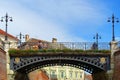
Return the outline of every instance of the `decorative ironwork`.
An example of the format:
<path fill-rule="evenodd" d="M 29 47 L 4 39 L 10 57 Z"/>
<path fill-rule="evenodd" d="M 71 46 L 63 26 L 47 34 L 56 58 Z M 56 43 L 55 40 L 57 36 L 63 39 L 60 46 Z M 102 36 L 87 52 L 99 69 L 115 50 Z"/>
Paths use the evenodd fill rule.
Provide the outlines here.
<path fill-rule="evenodd" d="M 10 66 L 12 70 L 20 72 L 18 71 L 20 71 L 28 73 L 37 69 L 48 66 L 53 66 L 57 65 L 64 66 L 70 66 L 74 67 L 79 68 L 90 73 L 93 73 L 101 70 L 102 71 L 106 71 L 110 69 L 110 56 L 108 53 L 107 55 L 103 54 L 98 54 L 94 55 L 96 54 L 91 55 L 90 53 L 90 55 L 86 54 L 71 54 L 73 53 L 69 54 L 58 53 L 54 54 L 49 54 L 45 53 L 47 54 L 42 54 L 38 56 L 28 56 L 24 57 L 26 56 L 17 57 L 17 60 L 18 58 L 20 62 L 16 62 L 16 57 L 14 56 L 10 56 L 11 60 L 10 58 Z M 104 58 L 105 60 L 105 61 L 103 60 Z"/>
<path fill-rule="evenodd" d="M 80 50 L 95 50 L 93 49 L 94 43 L 95 42 L 58 42 L 54 43 L 50 42 L 42 42 L 42 49 L 61 49 L 59 50 L 65 49 Z M 19 48 L 24 49 L 33 49 L 38 48 L 38 42 L 23 42 L 19 47 Z M 107 42 L 99 42 L 97 48 L 98 46 L 97 50 L 110 50 L 110 44 Z"/>
<path fill-rule="evenodd" d="M 11 16 L 10 18 L 6 12 L 6 15 L 5 16 L 1 18 L 1 22 L 5 21 L 5 26 L 6 26 L 5 30 L 6 34 L 5 36 L 5 40 L 8 40 L 8 33 L 7 33 L 8 21 L 13 21 Z"/>
<path fill-rule="evenodd" d="M 102 39 L 101 38 L 100 34 L 99 36 L 97 32 L 96 35 L 92 38 L 96 40 L 96 41 L 93 45 L 93 49 L 99 50 L 98 49 L 98 39 Z"/>
<path fill-rule="evenodd" d="M 24 38 L 24 36 L 20 31 L 20 34 L 16 36 L 18 37 L 19 35 L 19 42 L 21 46 L 22 39 Z"/>
<path fill-rule="evenodd" d="M 113 13 L 111 18 L 108 18 L 108 22 L 112 22 L 112 41 L 115 41 L 115 37 L 114 28 L 114 23 L 117 22 L 118 24 L 119 20 L 119 19 L 114 16 L 114 15 Z"/>
<path fill-rule="evenodd" d="M 106 63 L 106 58 L 102 57 L 101 59 L 100 57 L 100 63 L 102 63 L 102 64 Z"/>
<path fill-rule="evenodd" d="M 14 63 L 19 63 L 20 62 L 20 58 L 18 57 L 16 57 L 14 61 L 16 62 Z"/>

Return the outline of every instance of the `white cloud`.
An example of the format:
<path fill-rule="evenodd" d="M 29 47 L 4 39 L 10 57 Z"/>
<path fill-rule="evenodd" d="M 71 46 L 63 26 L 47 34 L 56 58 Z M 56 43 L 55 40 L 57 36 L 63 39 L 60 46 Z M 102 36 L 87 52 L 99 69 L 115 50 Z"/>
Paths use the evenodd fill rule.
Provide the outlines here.
<path fill-rule="evenodd" d="M 96 10 L 92 4 L 85 2 L 87 1 L 71 0 L 63 0 L 59 1 L 53 0 L 46 0 L 48 1 L 42 0 L 33 0 L 35 1 L 29 0 L 22 0 L 18 1 L 14 0 L 10 1 L 6 0 L 2 0 L 0 4 L 1 5 L 0 12 L 2 12 L 0 15 L 5 15 L 5 12 L 8 12 L 9 15 L 13 17 L 13 22 L 8 24 L 8 32 L 9 32 L 15 35 L 19 34 L 21 32 L 24 34 L 28 33 L 32 37 L 34 37 L 42 39 L 49 40 L 49 41 L 54 37 L 58 38 L 58 41 L 84 41 L 84 39 L 78 37 L 70 34 L 71 31 L 68 25 L 67 24 L 77 21 L 84 22 L 84 24 L 86 20 L 89 20 L 87 23 L 92 23 L 99 24 L 98 17 L 100 21 L 104 16 L 98 11 L 100 10 Z M 92 26 L 86 26 L 85 25 L 83 30 L 83 27 L 84 26 L 78 26 L 80 27 L 75 27 L 72 29 L 79 29 L 84 32 L 84 30 L 85 29 L 88 28 L 88 30 L 93 28 L 90 27 Z M 1 26 L 2 29 L 4 29 L 4 23 L 2 23 Z M 97 26 L 94 26 L 94 28 L 95 30 Z M 90 19 L 94 19 L 94 21 L 93 21 Z"/>
<path fill-rule="evenodd" d="M 115 39 L 116 41 L 120 41 L 120 37 L 116 37 Z"/>

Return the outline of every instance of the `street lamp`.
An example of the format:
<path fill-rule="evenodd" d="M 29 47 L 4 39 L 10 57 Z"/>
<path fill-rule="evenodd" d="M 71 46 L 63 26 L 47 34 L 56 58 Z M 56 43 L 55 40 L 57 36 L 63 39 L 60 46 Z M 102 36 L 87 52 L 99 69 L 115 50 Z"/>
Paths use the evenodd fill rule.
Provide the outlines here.
<path fill-rule="evenodd" d="M 24 36 L 20 31 L 20 34 L 16 36 L 19 36 L 20 42 L 20 46 L 21 44 L 22 38 L 24 38 Z"/>
<path fill-rule="evenodd" d="M 1 22 L 4 22 L 5 20 L 5 26 L 6 26 L 5 30 L 6 32 L 5 39 L 7 42 L 8 38 L 7 33 L 8 35 L 7 31 L 8 21 L 12 21 L 11 22 L 13 21 L 11 16 L 10 18 L 6 12 L 6 15 L 3 17 L 1 17 Z"/>
<path fill-rule="evenodd" d="M 100 34 L 99 36 L 97 32 L 96 35 L 92 38 L 95 39 L 96 39 L 96 41 L 94 45 L 96 48 L 97 50 L 98 48 L 98 39 L 102 39 L 101 38 Z"/>
<path fill-rule="evenodd" d="M 116 19 L 113 13 L 111 18 L 108 18 L 108 22 L 112 22 L 112 41 L 115 41 L 115 37 L 114 30 L 114 23 L 117 22 L 118 24 L 119 21 L 117 17 Z"/>
<path fill-rule="evenodd" d="M 98 46 L 98 39 L 102 39 L 101 38 L 100 34 L 99 36 L 97 32 L 96 35 L 92 38 L 95 39 L 96 39 L 96 43 Z"/>

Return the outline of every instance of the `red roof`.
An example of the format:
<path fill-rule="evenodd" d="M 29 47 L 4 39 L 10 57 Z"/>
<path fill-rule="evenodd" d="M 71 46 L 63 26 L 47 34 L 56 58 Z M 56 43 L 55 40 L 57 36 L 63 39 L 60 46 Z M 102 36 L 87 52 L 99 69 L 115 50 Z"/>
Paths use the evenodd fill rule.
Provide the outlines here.
<path fill-rule="evenodd" d="M 18 39 L 12 35 L 8 33 L 7 32 L 7 36 L 12 38 L 18 41 L 20 39 Z M 0 34 L 5 35 L 6 35 L 6 32 L 1 29 L 0 30 Z"/>

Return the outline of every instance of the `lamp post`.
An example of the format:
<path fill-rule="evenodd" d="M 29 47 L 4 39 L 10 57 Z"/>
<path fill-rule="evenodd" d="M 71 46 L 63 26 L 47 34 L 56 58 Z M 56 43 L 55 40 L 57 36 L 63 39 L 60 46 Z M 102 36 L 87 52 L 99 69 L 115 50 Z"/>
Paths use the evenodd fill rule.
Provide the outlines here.
<path fill-rule="evenodd" d="M 118 24 L 119 21 L 117 17 L 116 19 L 113 13 L 111 18 L 108 18 L 108 22 L 112 22 L 112 41 L 115 41 L 115 37 L 114 30 L 114 23 L 117 22 Z"/>
<path fill-rule="evenodd" d="M 95 39 L 96 39 L 96 43 L 98 46 L 98 39 L 102 39 L 101 38 L 100 34 L 99 36 L 97 32 L 96 35 L 92 38 Z"/>
<path fill-rule="evenodd" d="M 97 50 L 98 48 L 98 39 L 102 39 L 101 38 L 100 34 L 99 36 L 97 32 L 96 35 L 92 38 L 95 39 L 96 39 L 96 41 L 94 45 L 94 47 L 95 45 Z"/>
<path fill-rule="evenodd" d="M 1 17 L 1 22 L 5 21 L 5 26 L 6 26 L 5 30 L 6 32 L 5 39 L 7 42 L 8 38 L 7 33 L 8 35 L 7 31 L 8 21 L 12 21 L 11 22 L 13 21 L 11 16 L 10 18 L 6 12 L 6 15 L 3 17 Z"/>
<path fill-rule="evenodd" d="M 19 36 L 20 42 L 20 46 L 21 44 L 22 38 L 24 38 L 24 36 L 20 31 L 20 34 L 16 36 Z"/>

